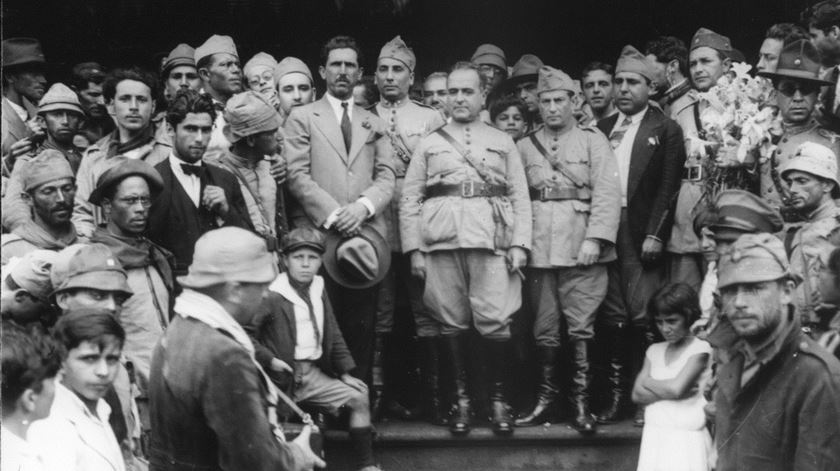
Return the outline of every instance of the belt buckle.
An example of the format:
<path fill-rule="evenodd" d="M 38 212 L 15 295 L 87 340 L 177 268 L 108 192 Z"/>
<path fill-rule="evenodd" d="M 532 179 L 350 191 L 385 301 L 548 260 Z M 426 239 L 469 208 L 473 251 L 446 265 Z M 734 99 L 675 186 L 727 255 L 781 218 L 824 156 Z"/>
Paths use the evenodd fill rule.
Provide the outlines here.
<path fill-rule="evenodd" d="M 467 198 L 474 197 L 476 193 L 475 188 L 475 181 L 468 181 L 466 182 L 462 182 L 461 189 L 461 197 Z"/>
<path fill-rule="evenodd" d="M 540 200 L 544 202 L 545 201 L 547 201 L 550 195 L 551 187 L 545 187 L 540 190 Z"/>
<path fill-rule="evenodd" d="M 703 169 L 701 165 L 694 165 L 686 167 L 687 171 L 687 180 L 694 182 L 702 180 L 702 169 Z"/>

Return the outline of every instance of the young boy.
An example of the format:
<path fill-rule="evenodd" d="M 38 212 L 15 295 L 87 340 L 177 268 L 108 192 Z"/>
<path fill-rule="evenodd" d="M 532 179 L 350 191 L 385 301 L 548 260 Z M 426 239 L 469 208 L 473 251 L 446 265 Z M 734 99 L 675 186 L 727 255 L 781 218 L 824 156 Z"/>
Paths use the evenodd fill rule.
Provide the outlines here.
<path fill-rule="evenodd" d="M 372 448 L 372 433 L 367 385 L 349 374 L 355 365 L 338 326 L 324 288 L 324 279 L 317 275 L 325 248 L 322 234 L 312 229 L 299 227 L 288 234 L 283 251 L 283 260 L 288 271 L 279 275 L 271 285 L 268 299 L 269 313 L 256 328 L 255 356 L 267 371 L 274 373 L 274 377 L 291 374 L 294 378 L 293 397 L 296 402 L 312 405 L 337 413 L 344 406 L 350 410 L 350 435 L 356 455 L 356 468 L 365 471 L 380 470 L 374 463 Z"/>

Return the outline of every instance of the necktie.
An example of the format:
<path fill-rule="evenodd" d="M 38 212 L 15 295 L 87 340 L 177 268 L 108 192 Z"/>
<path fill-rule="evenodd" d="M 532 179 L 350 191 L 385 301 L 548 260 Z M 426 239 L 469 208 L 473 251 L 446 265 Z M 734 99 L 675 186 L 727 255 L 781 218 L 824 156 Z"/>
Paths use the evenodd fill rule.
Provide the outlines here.
<path fill-rule="evenodd" d="M 299 285 L 298 283 L 294 283 L 290 281 L 290 283 L 300 297 L 303 299 L 307 306 L 311 323 L 313 327 L 313 334 L 316 346 L 320 346 L 321 338 L 320 330 L 309 293 L 309 285 Z"/>
<path fill-rule="evenodd" d="M 348 113 L 348 102 L 342 102 L 343 113 L 340 125 L 347 153 L 349 153 L 351 146 L 352 136 L 352 132 L 351 125 Z"/>
<path fill-rule="evenodd" d="M 180 164 L 181 168 L 185 175 L 189 176 L 192 175 L 200 178 L 203 171 L 203 166 L 186 164 Z"/>
<path fill-rule="evenodd" d="M 609 137 L 612 149 L 615 150 L 621 143 L 624 136 L 632 123 L 631 119 L 629 117 L 625 117 L 621 124 L 612 131 Z"/>

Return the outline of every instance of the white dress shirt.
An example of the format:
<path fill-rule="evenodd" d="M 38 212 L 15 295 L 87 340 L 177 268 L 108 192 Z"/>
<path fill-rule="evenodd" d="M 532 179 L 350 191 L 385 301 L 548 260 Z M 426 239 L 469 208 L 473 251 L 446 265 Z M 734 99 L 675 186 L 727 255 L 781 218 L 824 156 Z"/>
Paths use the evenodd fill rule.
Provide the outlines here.
<path fill-rule="evenodd" d="M 617 160 L 622 194 L 622 207 L 627 207 L 627 191 L 632 150 L 634 141 L 639 128 L 640 123 L 648 109 L 648 105 L 645 108 L 630 117 L 631 123 L 623 136 L 620 144 L 614 151 Z M 609 133 L 612 134 L 628 116 L 619 110 L 615 126 Z"/>
<path fill-rule="evenodd" d="M 46 471 L 41 460 L 36 451 L 29 443 L 13 433 L 2 425 L 0 435 L 0 471 Z"/>
<path fill-rule="evenodd" d="M 322 277 L 316 275 L 308 288 L 313 311 L 311 316 L 308 306 L 289 282 L 288 273 L 281 273 L 269 287 L 270 290 L 280 294 L 293 304 L 296 332 L 294 359 L 298 361 L 317 361 L 323 354 L 322 347 L 324 328 L 324 305 L 322 298 L 324 287 L 324 281 Z M 313 317 L 317 326 L 317 330 L 320 334 L 319 343 L 315 339 L 316 327 L 313 323 Z"/>
<path fill-rule="evenodd" d="M 180 159 L 173 153 L 170 154 L 169 159 L 170 166 L 174 176 L 188 195 L 194 204 L 196 208 L 199 207 L 201 195 L 201 187 L 200 178 L 195 175 L 187 175 L 182 169 L 181 164 L 192 165 L 199 167 L 203 164 L 200 160 L 194 164 L 191 164 Z"/>

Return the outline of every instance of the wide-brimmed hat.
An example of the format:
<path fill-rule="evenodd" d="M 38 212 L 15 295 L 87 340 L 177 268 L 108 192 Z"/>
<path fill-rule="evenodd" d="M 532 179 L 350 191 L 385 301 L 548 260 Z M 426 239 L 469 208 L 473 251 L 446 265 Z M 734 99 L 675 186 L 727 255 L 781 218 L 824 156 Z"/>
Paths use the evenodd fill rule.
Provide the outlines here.
<path fill-rule="evenodd" d="M 2 67 L 11 67 L 25 64 L 40 65 L 45 65 L 46 61 L 39 40 L 32 38 L 9 38 L 2 41 Z"/>
<path fill-rule="evenodd" d="M 89 202 L 96 205 L 101 205 L 104 198 L 104 194 L 107 193 L 108 189 L 116 185 L 129 176 L 138 176 L 143 178 L 147 182 L 152 197 L 156 196 L 163 188 L 163 181 L 161 176 L 157 170 L 146 162 L 138 159 L 130 159 L 123 156 L 119 156 L 113 160 L 110 168 L 103 173 L 99 178 L 97 182 L 96 187 L 91 193 L 88 199 Z"/>
<path fill-rule="evenodd" d="M 324 256 L 324 266 L 327 272 L 336 282 L 345 287 L 355 289 L 363 289 L 374 285 L 384 278 L 390 266 L 391 258 L 390 249 L 384 237 L 370 226 L 363 226 L 359 234 L 351 237 L 346 237 L 334 232 L 328 233 L 326 239 L 326 248 Z"/>
<path fill-rule="evenodd" d="M 506 58 L 504 51 L 500 48 L 492 44 L 482 44 L 476 49 L 471 58 L 471 62 L 477 65 L 487 64 L 495 66 L 506 72 L 507 71 Z"/>
<path fill-rule="evenodd" d="M 524 54 L 515 64 L 510 75 L 500 86 L 505 93 L 512 91 L 515 86 L 521 83 L 530 81 L 537 82 L 540 68 L 544 66 L 543 61 L 535 55 L 531 54 Z"/>
<path fill-rule="evenodd" d="M 187 288 L 202 288 L 229 282 L 254 283 L 268 283 L 276 277 L 277 271 L 273 256 L 268 252 L 265 240 L 250 231 L 235 226 L 227 226 L 204 233 L 196 242 L 193 259 L 187 275 L 178 277 L 178 283 Z"/>
<path fill-rule="evenodd" d="M 77 94 L 67 86 L 61 83 L 54 83 L 41 99 L 38 104 L 38 113 L 44 113 L 52 111 L 63 110 L 72 111 L 77 113 L 82 116 L 85 114 L 82 108 Z"/>
<path fill-rule="evenodd" d="M 820 73 L 821 65 L 819 52 L 811 42 L 803 39 L 795 41 L 783 47 L 779 57 L 778 66 L 774 72 L 764 71 L 760 71 L 757 75 L 774 79 L 786 78 L 804 81 L 814 83 L 820 85 L 834 85 L 834 83 L 821 78 Z"/>

